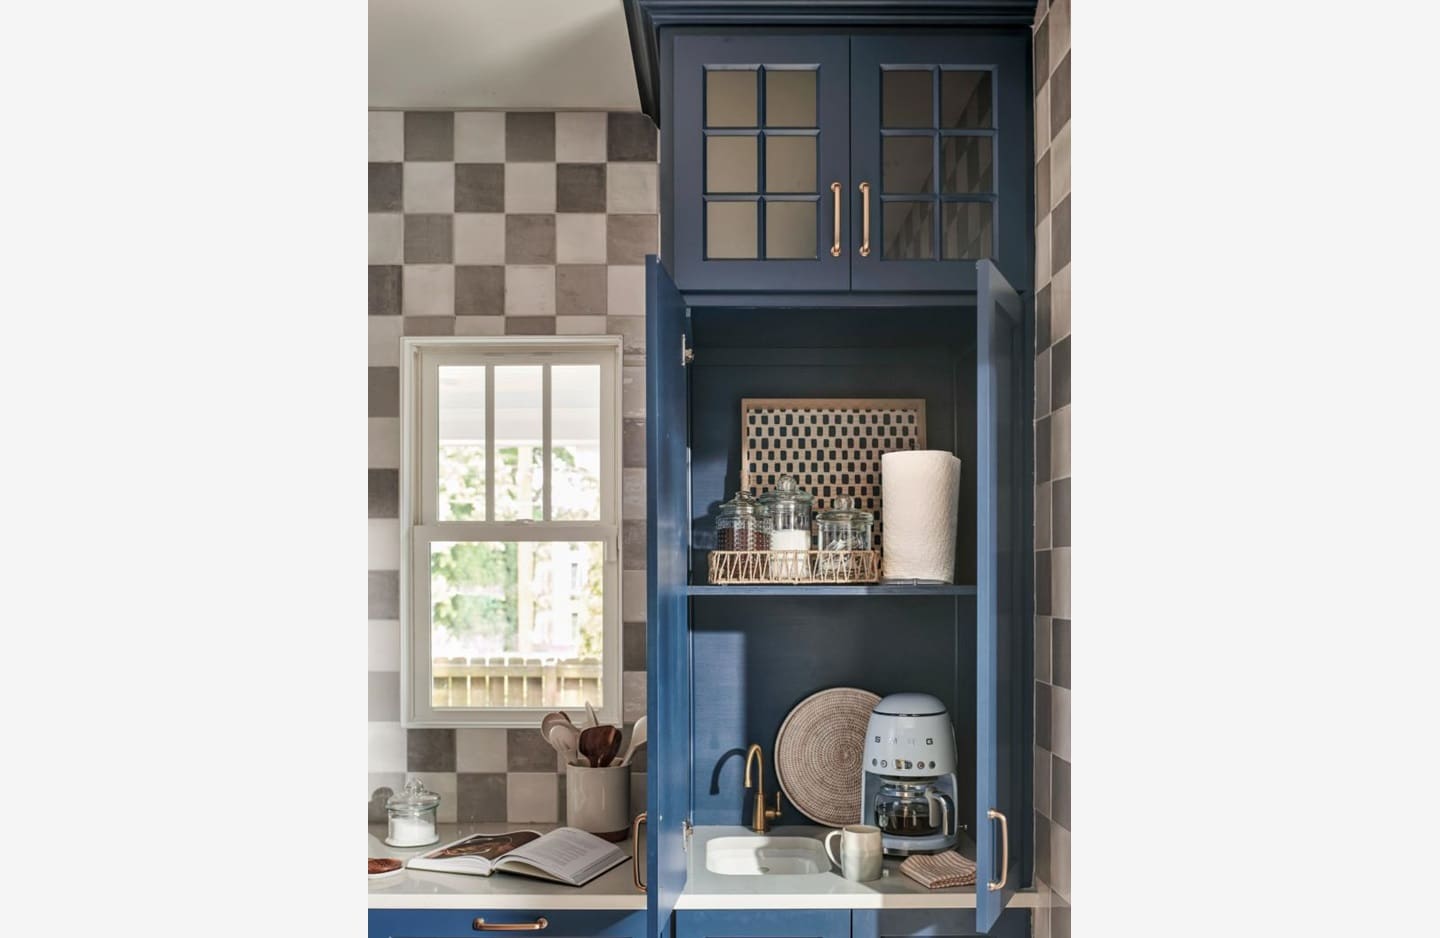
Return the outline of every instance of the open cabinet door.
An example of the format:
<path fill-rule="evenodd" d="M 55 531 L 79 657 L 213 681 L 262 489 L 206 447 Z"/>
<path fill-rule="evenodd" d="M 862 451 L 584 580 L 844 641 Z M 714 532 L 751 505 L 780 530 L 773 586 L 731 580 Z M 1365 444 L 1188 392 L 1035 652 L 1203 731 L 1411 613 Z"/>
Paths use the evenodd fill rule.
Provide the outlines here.
<path fill-rule="evenodd" d="M 647 519 L 647 688 L 648 720 L 647 841 L 648 935 L 661 938 L 669 933 L 675 903 L 686 882 L 685 822 L 689 813 L 691 685 L 687 584 L 690 542 L 688 396 L 687 380 L 688 310 L 683 298 L 656 257 L 646 257 L 647 373 L 646 395 Z"/>
<path fill-rule="evenodd" d="M 1032 473 L 1026 458 L 1030 419 L 1024 391 L 1024 316 L 1020 298 L 989 261 L 977 263 L 977 548 L 977 929 L 989 932 L 1019 885 L 1022 849 L 1030 827 L 1025 791 L 1027 782 L 1028 712 L 1030 601 L 1028 593 L 1031 540 L 1026 525 Z"/>

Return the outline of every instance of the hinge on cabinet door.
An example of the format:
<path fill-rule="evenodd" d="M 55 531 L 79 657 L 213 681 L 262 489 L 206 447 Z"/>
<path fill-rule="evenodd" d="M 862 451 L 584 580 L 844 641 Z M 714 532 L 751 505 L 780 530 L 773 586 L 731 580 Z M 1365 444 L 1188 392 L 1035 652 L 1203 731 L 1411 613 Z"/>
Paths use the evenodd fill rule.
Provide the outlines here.
<path fill-rule="evenodd" d="M 686 852 L 688 852 L 693 834 L 693 825 L 691 820 L 687 819 L 682 822 L 683 836 L 683 846 Z"/>
<path fill-rule="evenodd" d="M 693 349 L 689 348 L 686 340 L 686 336 L 682 331 L 681 342 L 681 359 L 682 367 L 688 366 L 694 359 L 694 353 Z"/>

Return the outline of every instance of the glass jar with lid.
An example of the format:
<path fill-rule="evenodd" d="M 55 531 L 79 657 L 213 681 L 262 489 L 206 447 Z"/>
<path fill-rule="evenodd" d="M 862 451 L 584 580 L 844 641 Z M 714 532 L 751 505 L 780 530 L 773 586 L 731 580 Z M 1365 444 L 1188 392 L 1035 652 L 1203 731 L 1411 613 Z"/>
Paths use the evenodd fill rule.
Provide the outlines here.
<path fill-rule="evenodd" d="M 771 577 L 778 579 L 805 579 L 808 575 L 808 552 L 811 546 L 810 532 L 812 495 L 802 490 L 793 476 L 787 474 L 779 476 L 773 489 L 760 497 L 769 527 L 769 548 L 771 552 Z"/>
<path fill-rule="evenodd" d="M 745 491 L 739 491 L 733 499 L 720 505 L 717 513 L 716 526 L 717 549 L 723 551 L 761 551 L 769 549 L 769 534 L 767 513 L 758 500 Z"/>
<path fill-rule="evenodd" d="M 403 847 L 424 846 L 438 841 L 437 810 L 441 795 L 427 790 L 419 778 L 413 778 L 405 786 L 404 791 L 392 795 L 386 802 L 388 817 L 388 830 L 385 843 L 392 846 Z"/>
<path fill-rule="evenodd" d="M 873 513 L 857 508 L 852 497 L 843 495 L 834 497 L 830 508 L 816 513 L 819 549 L 827 551 L 867 551 L 872 549 Z"/>

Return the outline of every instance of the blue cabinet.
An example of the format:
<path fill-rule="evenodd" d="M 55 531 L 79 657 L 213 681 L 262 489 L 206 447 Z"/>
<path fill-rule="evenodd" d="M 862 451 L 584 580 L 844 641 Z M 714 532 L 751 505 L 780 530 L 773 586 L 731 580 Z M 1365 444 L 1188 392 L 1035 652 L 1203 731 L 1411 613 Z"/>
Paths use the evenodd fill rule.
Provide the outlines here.
<path fill-rule="evenodd" d="M 676 914 L 676 938 L 851 938 L 851 914 L 849 910 L 768 910 L 683 910 Z"/>
<path fill-rule="evenodd" d="M 487 931 L 514 931 L 518 929 L 494 926 L 528 926 L 540 938 L 646 938 L 646 915 L 643 911 L 613 910 L 542 910 L 370 909 L 369 914 L 368 938 L 472 938 Z"/>
<path fill-rule="evenodd" d="M 852 916 L 852 938 L 959 938 L 987 933 L 991 938 L 1025 938 L 1029 931 L 1030 915 L 1027 910 L 1012 910 L 1005 912 L 987 932 L 979 931 L 975 910 L 964 909 L 946 910 L 854 910 Z"/>

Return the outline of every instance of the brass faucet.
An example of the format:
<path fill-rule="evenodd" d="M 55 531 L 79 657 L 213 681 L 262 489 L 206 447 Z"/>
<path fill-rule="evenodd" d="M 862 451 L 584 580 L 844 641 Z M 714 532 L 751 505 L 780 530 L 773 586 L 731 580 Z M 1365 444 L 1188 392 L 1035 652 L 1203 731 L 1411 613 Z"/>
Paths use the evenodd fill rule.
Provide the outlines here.
<path fill-rule="evenodd" d="M 769 822 L 781 817 L 780 802 L 780 793 L 776 792 L 774 809 L 766 809 L 763 787 L 763 754 L 759 744 L 751 744 L 746 754 L 744 783 L 747 790 L 754 787 L 755 791 L 751 827 L 756 833 L 763 833 L 769 830 Z M 753 761 L 758 769 L 756 780 L 752 786 L 751 766 Z"/>

